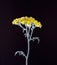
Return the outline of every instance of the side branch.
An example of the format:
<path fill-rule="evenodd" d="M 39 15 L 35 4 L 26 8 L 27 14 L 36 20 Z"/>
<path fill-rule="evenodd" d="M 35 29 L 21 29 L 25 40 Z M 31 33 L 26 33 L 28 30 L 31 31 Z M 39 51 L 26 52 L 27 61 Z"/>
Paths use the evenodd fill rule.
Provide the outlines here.
<path fill-rule="evenodd" d="M 26 59 L 26 56 L 23 51 L 16 51 L 15 53 L 15 57 L 17 54 L 24 56 Z"/>
<path fill-rule="evenodd" d="M 22 23 L 17 24 L 23 29 L 23 32 L 27 29 L 20 24 Z"/>
<path fill-rule="evenodd" d="M 36 40 L 38 41 L 38 45 L 40 41 L 39 37 L 32 37 L 34 38 L 29 39 L 33 41 Z"/>

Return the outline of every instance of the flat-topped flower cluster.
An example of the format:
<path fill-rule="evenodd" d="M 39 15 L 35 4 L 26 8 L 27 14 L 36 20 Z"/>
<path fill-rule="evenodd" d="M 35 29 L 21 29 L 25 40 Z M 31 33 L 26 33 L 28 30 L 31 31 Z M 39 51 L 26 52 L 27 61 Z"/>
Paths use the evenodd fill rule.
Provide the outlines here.
<path fill-rule="evenodd" d="M 35 18 L 31 17 L 24 16 L 26 17 L 17 18 L 12 21 L 12 24 L 16 25 L 20 24 L 19 23 L 23 25 L 27 25 L 28 27 L 32 25 L 30 24 L 33 24 L 37 27 L 41 28 L 42 26 L 41 21 L 40 23 L 37 19 L 36 21 Z"/>

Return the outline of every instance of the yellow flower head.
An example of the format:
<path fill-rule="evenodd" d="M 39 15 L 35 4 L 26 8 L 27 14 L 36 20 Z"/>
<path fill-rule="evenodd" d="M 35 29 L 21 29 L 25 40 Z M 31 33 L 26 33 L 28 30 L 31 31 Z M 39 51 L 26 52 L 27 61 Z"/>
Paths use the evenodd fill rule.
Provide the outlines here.
<path fill-rule="evenodd" d="M 31 26 L 31 22 L 32 23 L 37 27 L 40 27 L 41 29 L 42 25 L 39 21 L 38 21 L 33 18 L 34 17 L 30 17 L 24 16 L 26 17 L 17 18 L 12 21 L 12 24 L 18 25 L 19 23 L 23 25 Z"/>

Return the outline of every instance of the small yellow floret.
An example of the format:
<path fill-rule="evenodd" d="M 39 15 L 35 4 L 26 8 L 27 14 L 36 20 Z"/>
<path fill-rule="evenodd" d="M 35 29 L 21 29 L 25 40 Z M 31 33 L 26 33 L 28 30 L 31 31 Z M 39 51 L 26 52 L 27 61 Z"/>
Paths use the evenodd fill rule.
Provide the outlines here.
<path fill-rule="evenodd" d="M 19 21 L 19 19 L 17 18 L 13 20 L 12 24 L 18 25 Z"/>

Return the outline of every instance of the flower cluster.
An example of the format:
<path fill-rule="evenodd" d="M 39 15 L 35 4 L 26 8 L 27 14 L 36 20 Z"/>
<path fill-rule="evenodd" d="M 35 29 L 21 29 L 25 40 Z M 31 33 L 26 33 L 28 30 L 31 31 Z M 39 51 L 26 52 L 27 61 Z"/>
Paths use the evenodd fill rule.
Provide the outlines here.
<path fill-rule="evenodd" d="M 39 21 L 38 21 L 33 18 L 34 17 L 30 17 L 24 16 L 26 17 L 17 18 L 12 21 L 12 24 L 16 25 L 20 24 L 19 23 L 23 25 L 27 25 L 28 27 L 32 25 L 30 24 L 34 24 L 36 27 L 40 27 L 41 29 L 42 25 Z"/>

